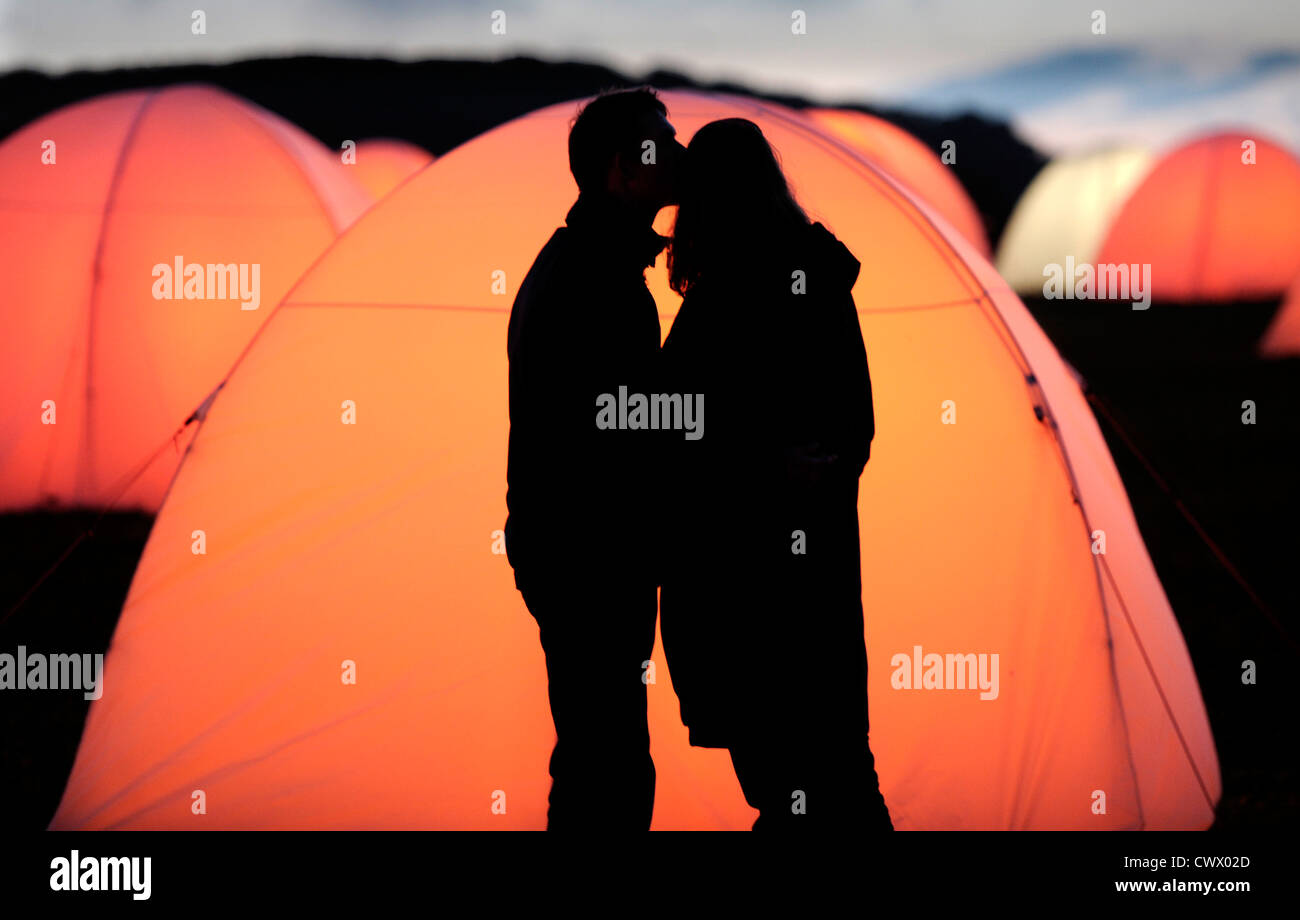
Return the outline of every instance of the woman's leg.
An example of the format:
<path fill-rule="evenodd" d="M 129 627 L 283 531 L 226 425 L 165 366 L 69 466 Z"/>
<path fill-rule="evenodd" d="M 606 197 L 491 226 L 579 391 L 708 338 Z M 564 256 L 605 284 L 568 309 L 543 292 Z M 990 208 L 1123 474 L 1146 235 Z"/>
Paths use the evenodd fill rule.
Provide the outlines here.
<path fill-rule="evenodd" d="M 794 788 L 788 778 L 785 752 L 764 743 L 754 736 L 735 743 L 730 749 L 731 759 L 743 793 L 748 804 L 760 812 L 753 825 L 752 830 L 773 830 L 788 826 L 788 818 L 803 817 L 795 814 Z"/>

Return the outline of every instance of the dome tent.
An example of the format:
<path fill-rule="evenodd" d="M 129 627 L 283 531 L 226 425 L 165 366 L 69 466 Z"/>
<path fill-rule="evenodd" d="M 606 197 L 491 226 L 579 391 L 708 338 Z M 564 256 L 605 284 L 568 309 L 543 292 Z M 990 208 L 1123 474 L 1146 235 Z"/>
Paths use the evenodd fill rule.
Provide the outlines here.
<path fill-rule="evenodd" d="M 6 333 L 0 346 L 0 508 L 15 509 L 42 505 L 103 507 L 109 505 L 143 462 L 162 446 L 165 450 L 117 504 L 155 510 L 180 457 L 165 441 L 200 403 L 302 271 L 372 200 L 324 147 L 275 115 L 210 86 L 182 86 L 107 95 L 64 107 L 22 128 L 0 144 L 0 264 L 11 287 L 4 309 Z"/>
<path fill-rule="evenodd" d="M 1276 357 L 1300 355 L 1300 275 L 1296 276 L 1260 343 L 1260 353 L 1265 356 Z"/>
<path fill-rule="evenodd" d="M 996 267 L 1012 288 L 1023 294 L 1041 295 L 1045 279 L 1043 271 L 1048 264 L 1064 265 L 1066 258 L 1072 256 L 1076 264 L 1092 263 L 1115 215 L 1152 165 L 1153 155 L 1142 148 L 1120 147 L 1053 159 L 1039 172 L 1025 189 L 1011 214 L 998 247 Z"/>
<path fill-rule="evenodd" d="M 990 249 L 983 222 L 976 207 L 959 180 L 929 147 L 905 130 L 883 119 L 854 110 L 812 108 L 803 112 L 824 132 L 842 141 L 902 182 L 940 213 L 986 258 Z"/>
<path fill-rule="evenodd" d="M 1151 264 L 1151 295 L 1158 301 L 1229 301 L 1277 297 L 1300 271 L 1300 163 L 1289 151 L 1251 131 L 1212 135 L 1191 141 L 1163 155 L 1116 215 L 1097 254 L 1097 264 Z M 1247 142 L 1253 142 L 1254 162 L 1248 162 Z"/>
<path fill-rule="evenodd" d="M 402 140 L 384 138 L 359 141 L 357 145 L 355 162 L 352 166 L 358 180 L 376 200 L 385 196 L 410 175 L 434 160 L 433 155 L 413 144 Z"/>
<path fill-rule="evenodd" d="M 575 104 L 560 104 L 509 122 L 452 151 L 369 212 L 296 285 L 229 375 L 186 456 L 146 546 L 106 661 L 107 691 L 93 706 L 53 828 L 536 828 L 544 826 L 551 741 L 543 655 L 498 541 L 504 513 L 507 418 L 505 332 L 513 290 L 575 196 L 564 145 Z M 713 118 L 751 117 L 775 144 L 805 206 L 834 229 L 864 263 L 855 291 L 876 388 L 877 440 L 861 485 L 861 522 L 873 745 L 886 799 L 899 828 L 1205 828 L 1221 790 L 1212 738 L 1186 649 L 1099 431 L 1064 363 L 992 267 L 894 182 L 784 110 L 747 100 L 686 92 L 662 94 L 683 139 Z M 747 828 L 752 820 L 724 751 L 689 748 L 659 644 L 649 697 L 652 743 L 659 777 L 654 826 Z M 894 689 L 900 660 L 927 654 L 999 654 L 1003 669 L 995 698 L 968 690 Z M 661 260 L 648 276 L 666 320 L 674 311 Z M 780 680 L 780 662 L 755 662 L 756 679 Z M 191 794 L 204 790 L 207 814 L 193 815 Z M 1105 555 L 1093 554 L 1096 530 L 1105 531 Z M 205 554 L 193 552 L 195 529 L 204 530 Z M 959 423 L 942 424 L 947 400 Z M 357 682 L 339 679 L 350 661 Z"/>

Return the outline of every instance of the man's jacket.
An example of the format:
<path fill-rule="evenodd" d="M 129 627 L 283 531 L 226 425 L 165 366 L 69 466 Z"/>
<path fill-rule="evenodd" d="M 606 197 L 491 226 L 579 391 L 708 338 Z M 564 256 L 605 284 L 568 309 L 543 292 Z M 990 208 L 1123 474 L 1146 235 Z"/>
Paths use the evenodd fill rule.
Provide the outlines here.
<path fill-rule="evenodd" d="M 508 332 L 510 427 L 507 484 L 506 549 L 517 579 L 571 577 L 658 580 L 651 558 L 657 544 L 652 517 L 657 431 L 597 428 L 598 398 L 605 394 L 657 392 L 660 328 L 657 309 L 643 276 L 668 241 L 610 201 L 581 196 L 536 258 L 520 287 L 512 309 Z"/>

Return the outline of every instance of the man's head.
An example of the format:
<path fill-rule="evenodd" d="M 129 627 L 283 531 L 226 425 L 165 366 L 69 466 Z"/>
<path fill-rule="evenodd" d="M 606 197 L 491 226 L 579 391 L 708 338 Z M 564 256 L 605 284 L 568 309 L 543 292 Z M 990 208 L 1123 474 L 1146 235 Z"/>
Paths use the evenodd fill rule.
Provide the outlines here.
<path fill-rule="evenodd" d="M 573 122 L 569 137 L 570 168 L 582 194 L 609 195 L 636 207 L 654 211 L 675 201 L 677 171 L 684 148 L 676 139 L 675 130 L 668 120 L 666 106 L 650 88 L 639 88 L 601 94 L 584 106 Z"/>

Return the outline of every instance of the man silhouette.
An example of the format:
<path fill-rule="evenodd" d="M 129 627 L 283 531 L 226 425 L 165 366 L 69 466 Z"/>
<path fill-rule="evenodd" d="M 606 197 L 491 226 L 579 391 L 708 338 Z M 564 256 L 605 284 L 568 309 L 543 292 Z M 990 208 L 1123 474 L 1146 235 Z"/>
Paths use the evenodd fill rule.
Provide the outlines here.
<path fill-rule="evenodd" d="M 605 93 L 584 106 L 572 125 L 568 142 L 570 167 L 579 189 L 578 199 L 537 257 L 521 285 L 512 309 L 508 330 L 510 429 L 507 483 L 506 549 L 522 598 L 538 624 L 548 672 L 550 703 L 557 739 L 551 758 L 548 829 L 603 828 L 649 829 L 656 775 L 649 750 L 645 669 L 654 644 L 658 577 L 652 507 L 654 488 L 650 431 L 597 429 L 597 398 L 602 394 L 655 391 L 660 340 L 658 313 L 643 276 L 668 241 L 651 229 L 656 212 L 673 201 L 676 170 L 683 151 L 662 102 L 650 89 Z"/>

